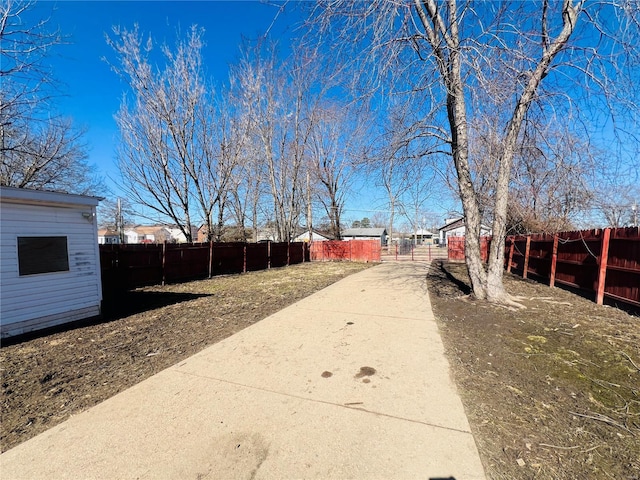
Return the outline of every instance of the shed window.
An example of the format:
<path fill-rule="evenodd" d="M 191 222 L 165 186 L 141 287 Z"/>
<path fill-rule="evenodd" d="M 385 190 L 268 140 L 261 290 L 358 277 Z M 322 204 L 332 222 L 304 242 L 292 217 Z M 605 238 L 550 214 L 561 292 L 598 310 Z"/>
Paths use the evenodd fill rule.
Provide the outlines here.
<path fill-rule="evenodd" d="M 53 237 L 18 237 L 18 252 L 19 276 L 54 272 L 69 271 L 69 264 L 67 242 L 67 236 L 57 236 Z"/>

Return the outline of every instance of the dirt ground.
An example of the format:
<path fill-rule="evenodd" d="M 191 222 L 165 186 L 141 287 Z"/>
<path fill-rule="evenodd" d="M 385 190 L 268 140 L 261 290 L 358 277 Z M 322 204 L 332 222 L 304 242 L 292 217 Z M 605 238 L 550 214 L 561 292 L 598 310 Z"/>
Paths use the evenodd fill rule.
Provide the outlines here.
<path fill-rule="evenodd" d="M 512 310 L 468 299 L 469 282 L 464 265 L 433 263 L 428 280 L 430 296 L 458 389 L 463 401 L 489 479 L 640 479 L 640 318 L 613 307 L 602 306 L 567 291 L 505 274 L 505 284 L 510 294 L 520 296 L 525 309 Z"/>
<path fill-rule="evenodd" d="M 489 479 L 640 479 L 640 319 L 615 308 L 599 306 L 571 292 L 506 275 L 505 282 L 510 293 L 521 296 L 526 309 L 514 311 L 467 299 L 468 281 L 463 264 L 434 264 L 428 279 L 430 296 L 453 371 Z M 147 287 L 130 293 L 119 301 L 106 321 L 3 346 L 0 352 L 2 384 L 2 452 L 238 331 L 341 278 L 370 265 L 337 263 L 315 263 L 162 287 Z"/>
<path fill-rule="evenodd" d="M 5 451 L 52 427 L 73 415 L 91 407 L 158 372 L 176 363 L 346 276 L 372 265 L 358 263 L 306 263 L 289 267 L 172 285 L 142 288 L 128 293 L 110 308 L 111 313 L 104 321 L 3 346 L 0 350 L 0 364 L 2 385 L 1 402 L 1 450 Z"/>

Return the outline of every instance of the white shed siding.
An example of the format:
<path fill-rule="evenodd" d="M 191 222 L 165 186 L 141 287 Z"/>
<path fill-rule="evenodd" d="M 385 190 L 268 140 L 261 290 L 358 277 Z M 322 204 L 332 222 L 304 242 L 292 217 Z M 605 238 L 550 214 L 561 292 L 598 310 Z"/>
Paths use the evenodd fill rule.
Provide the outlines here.
<path fill-rule="evenodd" d="M 3 337 L 100 314 L 100 303 L 102 298 L 97 231 L 95 223 L 95 198 L 84 197 L 87 204 L 46 204 L 41 198 L 37 203 L 26 203 L 24 198 L 11 198 L 4 189 L 1 205 L 0 256 L 0 308 Z M 19 276 L 17 238 L 30 236 L 66 236 L 69 261 L 69 271 Z M 64 196 L 60 194 L 50 194 L 59 203 Z M 73 203 L 77 203 L 83 198 L 73 197 Z"/>

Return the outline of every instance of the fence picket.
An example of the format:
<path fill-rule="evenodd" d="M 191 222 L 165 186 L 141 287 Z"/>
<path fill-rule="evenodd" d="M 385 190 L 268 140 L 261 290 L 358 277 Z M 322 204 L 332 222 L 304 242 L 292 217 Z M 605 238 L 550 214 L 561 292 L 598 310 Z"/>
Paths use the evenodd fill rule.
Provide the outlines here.
<path fill-rule="evenodd" d="M 611 229 L 608 228 L 604 230 L 601 241 L 601 252 L 598 261 L 599 265 L 596 301 L 597 304 L 602 305 L 604 297 L 608 258 Z"/>
<path fill-rule="evenodd" d="M 210 278 L 219 273 L 241 273 L 251 270 L 267 269 L 273 266 L 282 266 L 302 262 L 304 258 L 304 243 L 273 243 L 282 258 L 272 265 L 272 244 L 268 242 L 267 248 L 254 244 L 231 243 L 171 244 L 165 242 L 161 244 L 146 244 L 100 245 L 101 269 L 103 289 L 103 295 L 105 299 L 115 298 L 120 292 L 145 285 L 162 284 L 191 279 Z"/>
<path fill-rule="evenodd" d="M 557 261 L 558 251 L 558 247 L 559 239 L 558 234 L 555 234 L 553 239 L 552 256 L 552 261 L 550 271 L 550 283 L 549 285 L 552 289 L 555 285 L 555 281 Z"/>
<path fill-rule="evenodd" d="M 622 302 L 640 309 L 640 228 L 636 227 L 623 228 L 561 232 L 554 235 L 544 234 L 516 235 L 507 237 L 504 243 L 510 247 L 505 249 L 505 267 L 508 272 L 516 273 L 526 278 L 532 277 L 547 282 L 549 286 L 563 285 L 576 288 L 591 294 L 593 300 L 600 304 L 606 299 Z M 464 237 L 450 237 L 448 241 L 449 260 L 464 260 Z M 481 250 L 484 262 L 488 261 L 484 251 L 490 244 L 491 237 L 482 237 Z"/>

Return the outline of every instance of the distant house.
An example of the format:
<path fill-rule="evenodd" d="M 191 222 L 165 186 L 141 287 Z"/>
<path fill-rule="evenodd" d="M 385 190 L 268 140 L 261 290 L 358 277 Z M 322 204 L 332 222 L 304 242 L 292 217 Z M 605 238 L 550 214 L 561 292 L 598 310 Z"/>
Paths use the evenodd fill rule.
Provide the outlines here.
<path fill-rule="evenodd" d="M 98 244 L 120 244 L 120 238 L 117 232 L 109 229 L 98 229 L 97 233 L 98 235 Z"/>
<path fill-rule="evenodd" d="M 102 291 L 96 217 L 96 208 L 100 200 L 96 197 L 5 187 L 0 187 L 0 303 L 2 311 L 0 333 L 3 338 L 57 325 L 100 315 L 101 311 Z"/>
<path fill-rule="evenodd" d="M 352 228 L 343 230 L 342 235 L 342 239 L 345 240 L 357 239 L 362 240 L 370 240 L 374 239 L 380 241 L 381 245 L 386 245 L 388 238 L 387 232 L 385 228 Z"/>
<path fill-rule="evenodd" d="M 124 232 L 125 238 L 125 243 L 129 244 L 152 243 L 161 243 L 170 240 L 171 236 L 169 231 L 163 226 L 154 225 L 156 226 L 138 226 L 126 228 Z"/>
<path fill-rule="evenodd" d="M 220 239 L 223 242 L 236 242 L 251 241 L 254 237 L 254 232 L 252 228 L 244 228 L 233 225 L 223 227 Z M 193 240 L 201 243 L 205 242 L 209 242 L 208 229 L 207 225 L 203 223 L 197 231 L 197 235 L 194 235 Z"/>
<path fill-rule="evenodd" d="M 311 237 L 314 242 L 321 241 L 328 241 L 333 239 L 327 234 L 320 233 L 316 230 L 312 230 L 312 235 Z M 293 242 L 309 242 L 309 231 L 307 230 L 297 235 L 293 240 Z"/>
<path fill-rule="evenodd" d="M 208 228 L 206 224 L 202 224 L 198 229 L 197 234 L 197 242 L 203 243 L 209 241 L 208 232 Z"/>
<path fill-rule="evenodd" d="M 426 245 L 429 244 L 433 244 L 433 240 L 434 234 L 431 232 L 427 230 L 421 229 L 417 229 L 414 235 L 414 239 L 416 240 L 417 244 L 422 244 Z"/>
<path fill-rule="evenodd" d="M 125 238 L 125 243 L 131 244 L 142 243 L 161 243 L 165 242 L 174 243 L 184 243 L 187 241 L 186 236 L 181 229 L 175 226 L 159 225 L 152 225 L 150 226 L 137 226 L 128 228 L 124 230 Z M 195 227 L 192 230 L 192 237 L 193 241 L 197 241 L 198 233 Z"/>
<path fill-rule="evenodd" d="M 440 244 L 445 245 L 447 242 L 447 238 L 452 237 L 465 237 L 466 229 L 465 221 L 463 217 L 451 219 L 445 220 L 445 225 L 439 228 L 439 240 Z M 491 228 L 481 223 L 481 236 L 491 235 Z"/>
<path fill-rule="evenodd" d="M 271 228 L 267 227 L 267 228 L 258 229 L 257 236 L 257 241 L 259 242 L 270 241 L 276 241 L 276 235 L 275 228 Z"/>
<path fill-rule="evenodd" d="M 177 227 L 173 227 L 167 226 L 169 227 L 164 227 L 169 233 L 169 239 L 166 240 L 173 243 L 187 243 L 187 237 L 181 229 Z M 192 241 L 197 241 L 197 231 L 194 226 L 191 233 Z"/>

